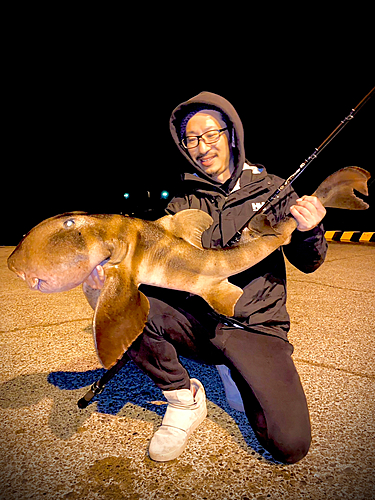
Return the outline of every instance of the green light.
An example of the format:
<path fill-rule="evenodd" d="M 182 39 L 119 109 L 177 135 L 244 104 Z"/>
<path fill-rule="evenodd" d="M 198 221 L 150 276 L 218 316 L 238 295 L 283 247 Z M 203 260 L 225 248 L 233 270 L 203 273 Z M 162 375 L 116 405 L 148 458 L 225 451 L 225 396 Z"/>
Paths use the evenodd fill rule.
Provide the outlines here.
<path fill-rule="evenodd" d="M 165 190 L 164 189 L 161 193 L 161 198 L 163 199 L 167 199 L 169 196 L 169 192 Z"/>
<path fill-rule="evenodd" d="M 124 197 L 125 199 L 129 199 L 130 195 L 130 194 L 126 192 L 125 194 L 124 192 Z"/>

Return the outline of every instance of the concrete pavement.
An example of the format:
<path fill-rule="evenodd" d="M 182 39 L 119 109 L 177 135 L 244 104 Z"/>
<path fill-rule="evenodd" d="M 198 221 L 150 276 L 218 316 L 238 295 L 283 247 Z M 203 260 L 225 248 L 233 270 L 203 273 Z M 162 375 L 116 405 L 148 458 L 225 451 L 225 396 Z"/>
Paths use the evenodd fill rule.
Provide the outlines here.
<path fill-rule="evenodd" d="M 289 294 L 289 309 L 292 321 L 290 340 L 295 345 L 294 359 L 302 380 L 310 408 L 313 432 L 312 447 L 307 457 L 297 464 L 289 466 L 277 464 L 259 447 L 242 413 L 230 409 L 225 400 L 223 388 L 215 368 L 185 361 L 192 377 L 198 377 L 206 387 L 208 399 L 208 417 L 190 439 L 187 449 L 179 459 L 163 464 L 152 462 L 147 456 L 147 445 L 165 410 L 162 394 L 133 364 L 128 363 L 93 404 L 83 411 L 77 408 L 77 401 L 103 372 L 96 358 L 91 335 L 91 310 L 79 288 L 62 294 L 44 295 L 31 291 L 6 268 L 6 259 L 13 248 L 0 247 L 0 499 L 104 499 L 164 500 L 175 499 L 219 500 L 278 499 L 375 499 L 375 407 L 374 403 L 375 391 L 375 245 L 330 243 L 328 257 L 324 265 L 312 275 L 304 275 L 288 264 Z"/>

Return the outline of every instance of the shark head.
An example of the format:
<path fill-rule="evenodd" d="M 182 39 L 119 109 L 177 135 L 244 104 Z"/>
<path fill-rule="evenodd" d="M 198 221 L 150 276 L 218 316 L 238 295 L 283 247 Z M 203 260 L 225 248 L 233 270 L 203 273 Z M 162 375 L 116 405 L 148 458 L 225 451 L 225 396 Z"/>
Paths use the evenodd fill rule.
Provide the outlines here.
<path fill-rule="evenodd" d="M 36 226 L 27 234 L 8 258 L 8 267 L 20 277 L 25 280 L 31 289 L 47 293 L 65 291 L 74 288 L 83 282 L 91 273 L 95 267 L 109 257 L 110 252 L 103 242 L 100 217 L 90 216 L 82 212 L 73 212 L 60 215 L 47 219 Z"/>

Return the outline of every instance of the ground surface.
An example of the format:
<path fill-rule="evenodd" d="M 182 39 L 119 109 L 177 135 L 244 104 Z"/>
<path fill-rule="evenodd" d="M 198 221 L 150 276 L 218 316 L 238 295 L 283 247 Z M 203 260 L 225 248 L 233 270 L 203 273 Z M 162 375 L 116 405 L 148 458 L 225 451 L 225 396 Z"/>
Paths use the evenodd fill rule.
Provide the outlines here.
<path fill-rule="evenodd" d="M 90 328 L 92 313 L 79 288 L 63 294 L 44 295 L 29 291 L 25 284 L 6 269 L 6 259 L 13 248 L 0 247 L 0 499 L 43 499 L 160 499 L 235 500 L 258 499 L 375 499 L 375 401 L 375 246 L 331 243 L 326 264 L 312 275 L 304 275 L 288 264 L 289 290 L 289 309 L 292 319 L 291 342 L 295 345 L 294 359 L 305 389 L 311 413 L 313 440 L 310 452 L 300 463 L 290 466 L 275 464 L 259 447 L 242 414 L 228 408 L 216 369 L 186 361 L 191 376 L 199 378 L 205 385 L 208 398 L 208 417 L 190 439 L 187 449 L 179 459 L 165 464 L 154 463 L 147 457 L 147 445 L 165 410 L 162 394 L 129 362 L 98 399 L 85 410 L 78 410 L 76 402 L 102 373 L 95 354 Z"/>

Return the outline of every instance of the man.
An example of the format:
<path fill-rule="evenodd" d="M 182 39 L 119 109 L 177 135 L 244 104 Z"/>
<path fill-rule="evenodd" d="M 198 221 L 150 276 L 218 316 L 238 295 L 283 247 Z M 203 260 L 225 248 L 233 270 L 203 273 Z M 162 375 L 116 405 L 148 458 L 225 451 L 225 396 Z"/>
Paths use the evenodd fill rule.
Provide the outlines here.
<path fill-rule="evenodd" d="M 326 213 L 318 198 L 307 196 L 299 199 L 292 189 L 288 188 L 266 214 L 272 225 L 291 212 L 298 224 L 289 244 L 274 252 L 260 263 L 244 272 L 230 278 L 231 282 L 243 289 L 243 294 L 236 305 L 234 318 L 225 318 L 218 315 L 199 297 L 180 292 L 148 288 L 146 292 L 150 301 L 150 313 L 144 330 L 128 351 L 129 356 L 162 390 L 169 403 L 161 426 L 154 435 L 149 446 L 150 457 L 157 461 L 173 460 L 182 453 L 191 434 L 205 418 L 207 413 L 204 387 L 199 381 L 191 378 L 178 359 L 180 354 L 206 363 L 226 366 L 241 395 L 245 412 L 260 443 L 278 460 L 285 463 L 294 463 L 303 458 L 309 449 L 311 438 L 309 415 L 305 396 L 291 356 L 293 348 L 286 337 L 290 326 L 286 305 L 286 277 L 283 251 L 290 262 L 303 272 L 311 272 L 318 268 L 325 258 L 327 246 L 321 221 Z M 282 179 L 270 174 L 260 165 L 255 165 L 245 159 L 243 128 L 237 113 L 231 104 L 219 95 L 203 92 L 177 107 L 169 120 L 172 137 L 190 164 L 184 176 L 180 194 L 172 199 L 166 210 L 171 214 L 190 208 L 202 210 L 210 214 L 214 221 L 211 227 L 203 233 L 202 243 L 205 248 L 225 247 L 236 243 L 239 232 L 281 183 Z M 98 266 L 85 285 L 100 289 L 104 277 L 103 270 Z"/>

